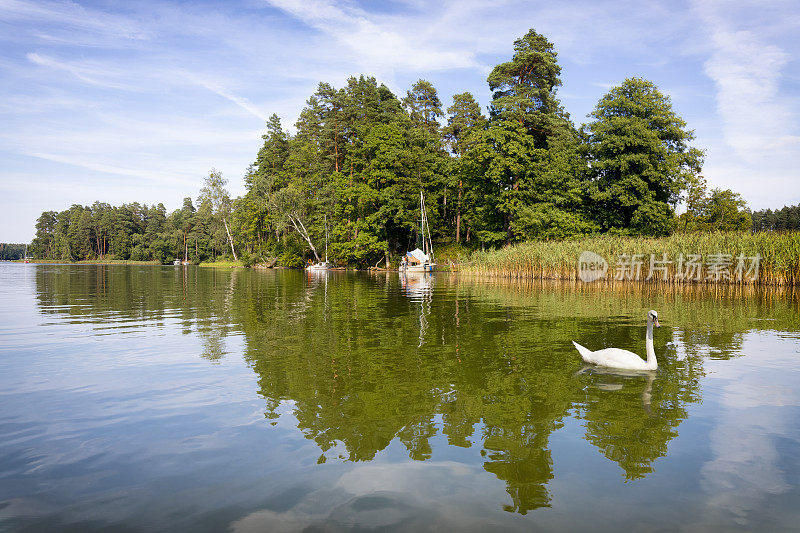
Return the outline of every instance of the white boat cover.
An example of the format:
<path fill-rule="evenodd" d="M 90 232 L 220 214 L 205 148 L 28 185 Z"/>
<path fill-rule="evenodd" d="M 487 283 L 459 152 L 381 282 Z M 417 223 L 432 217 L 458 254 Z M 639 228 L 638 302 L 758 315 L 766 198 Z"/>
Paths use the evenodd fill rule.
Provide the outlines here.
<path fill-rule="evenodd" d="M 409 256 L 412 256 L 418 261 L 421 263 L 426 263 L 429 259 L 428 255 L 426 255 L 423 251 L 418 248 L 406 254 Z"/>

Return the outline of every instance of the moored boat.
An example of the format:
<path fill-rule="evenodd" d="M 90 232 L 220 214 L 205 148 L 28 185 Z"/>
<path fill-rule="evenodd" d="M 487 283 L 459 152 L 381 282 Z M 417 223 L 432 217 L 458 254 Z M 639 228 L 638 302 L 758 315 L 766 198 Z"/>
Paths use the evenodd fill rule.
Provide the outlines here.
<path fill-rule="evenodd" d="M 309 264 L 306 268 L 307 271 L 320 271 L 329 270 L 331 265 L 326 261 L 318 261 L 320 262 Z"/>
<path fill-rule="evenodd" d="M 418 236 L 418 248 L 408 252 L 403 257 L 399 269 L 402 272 L 433 272 L 436 266 L 433 253 L 429 226 L 425 206 L 424 197 L 422 191 L 420 193 L 420 230 Z"/>

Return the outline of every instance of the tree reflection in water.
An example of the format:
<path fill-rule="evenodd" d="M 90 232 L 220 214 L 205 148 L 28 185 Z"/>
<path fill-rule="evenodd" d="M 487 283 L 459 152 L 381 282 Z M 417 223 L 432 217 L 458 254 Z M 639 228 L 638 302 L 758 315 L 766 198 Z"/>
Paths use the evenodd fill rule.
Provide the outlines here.
<path fill-rule="evenodd" d="M 688 405 L 699 401 L 704 356 L 727 357 L 736 352 L 753 319 L 769 308 L 770 316 L 786 317 L 773 327 L 799 330 L 796 298 L 770 300 L 757 294 L 696 291 L 692 288 L 596 287 L 577 285 L 476 282 L 439 275 L 434 279 L 409 282 L 392 273 L 374 276 L 329 272 L 307 277 L 306 273 L 136 268 L 59 269 L 53 266 L 35 272 L 42 313 L 82 312 L 107 328 L 109 317 L 178 321 L 186 334 L 195 333 L 205 340 L 203 356 L 216 361 L 225 356 L 225 337 L 235 333 L 244 336 L 244 356 L 258 377 L 258 392 L 266 401 L 265 416 L 274 425 L 283 405 L 291 403 L 298 428 L 321 449 L 320 464 L 342 455 L 346 461 L 369 461 L 396 440 L 404 445 L 411 459 L 423 461 L 434 456 L 433 438 L 441 433 L 451 447 L 480 447 L 484 469 L 505 482 L 512 502 L 504 509 L 521 514 L 551 504 L 547 485 L 554 476 L 549 437 L 571 417 L 583 421 L 586 440 L 622 468 L 626 480 L 637 480 L 651 473 L 688 414 Z M 649 308 L 658 308 L 663 324 L 654 342 L 661 366 L 655 374 L 634 376 L 595 371 L 579 372 L 583 364 L 571 344 L 573 339 L 595 350 L 610 345 L 643 352 L 643 317 Z M 134 289 L 144 283 L 150 290 L 145 293 Z"/>
<path fill-rule="evenodd" d="M 644 335 L 637 319 L 611 327 L 599 316 L 574 318 L 570 312 L 578 302 L 589 316 L 593 299 L 526 296 L 527 302 L 504 301 L 502 292 L 487 295 L 469 284 L 447 284 L 441 294 L 419 293 L 422 283 L 387 277 L 370 280 L 341 276 L 326 285 L 329 312 L 311 303 L 302 315 L 289 318 L 282 303 L 292 298 L 250 300 L 258 310 L 249 316 L 262 318 L 245 326 L 248 359 L 252 361 L 272 418 L 281 401 L 292 400 L 299 428 L 325 452 L 341 444 L 349 461 L 370 461 L 395 439 L 403 443 L 411 459 L 424 460 L 433 456 L 431 440 L 440 430 L 450 444 L 464 447 L 481 446 L 485 469 L 506 482 L 511 502 L 505 510 L 522 513 L 551 504 L 547 484 L 554 477 L 549 437 L 577 407 L 578 416 L 586 421 L 586 439 L 623 468 L 626 479 L 637 479 L 652 470 L 652 461 L 666 454 L 667 444 L 686 415 L 685 404 L 697 398 L 698 358 L 675 362 L 663 336 L 658 347 L 665 361 L 661 372 L 648 386 L 641 377 L 615 377 L 621 390 L 609 391 L 598 387 L 600 376 L 575 376 L 580 362 L 569 341 L 577 332 L 616 345 L 635 345 Z M 648 406 L 641 403 L 644 388 L 650 389 Z M 537 306 L 535 316 L 531 316 L 529 304 Z"/>

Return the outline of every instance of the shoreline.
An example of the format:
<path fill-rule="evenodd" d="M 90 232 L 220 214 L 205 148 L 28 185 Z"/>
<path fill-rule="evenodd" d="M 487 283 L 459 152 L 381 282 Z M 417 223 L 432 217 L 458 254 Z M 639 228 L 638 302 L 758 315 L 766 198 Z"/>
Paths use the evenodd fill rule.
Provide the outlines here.
<path fill-rule="evenodd" d="M 780 233 L 708 232 L 704 233 L 682 233 L 660 238 L 605 235 L 562 241 L 530 241 L 488 251 L 449 250 L 447 243 L 443 244 L 441 261 L 436 272 L 488 279 L 520 279 L 657 285 L 711 285 L 800 286 L 800 232 Z M 274 270 L 291 268 L 276 265 L 276 259 L 249 265 L 236 261 L 203 262 L 192 266 L 204 268 L 251 268 L 255 270 Z M 134 265 L 171 266 L 152 261 L 108 260 L 65 261 L 53 260 L 30 260 L 31 264 Z M 337 267 L 330 271 L 385 272 L 398 272 L 397 268 L 371 267 L 364 269 Z M 10 262 L 23 263 L 23 259 Z"/>

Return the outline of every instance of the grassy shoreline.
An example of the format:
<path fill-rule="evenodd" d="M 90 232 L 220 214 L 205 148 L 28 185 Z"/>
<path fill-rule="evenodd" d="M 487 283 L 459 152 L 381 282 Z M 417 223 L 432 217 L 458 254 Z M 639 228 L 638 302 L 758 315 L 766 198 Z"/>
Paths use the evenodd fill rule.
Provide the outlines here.
<path fill-rule="evenodd" d="M 214 261 L 212 262 L 201 262 L 196 266 L 207 268 L 245 268 L 244 264 L 240 261 Z"/>
<path fill-rule="evenodd" d="M 699 232 L 673 235 L 661 238 L 631 237 L 607 235 L 564 241 L 538 241 L 515 244 L 498 250 L 469 252 L 457 245 L 445 245 L 437 253 L 441 271 L 453 270 L 463 274 L 487 278 L 538 279 L 580 281 L 578 262 L 582 252 L 587 251 L 600 255 L 607 262 L 607 272 L 595 280 L 612 283 L 649 282 L 672 284 L 702 284 L 800 286 L 800 232 L 774 233 Z M 161 265 L 154 261 L 108 260 L 89 260 L 73 262 L 54 260 L 35 260 L 30 263 L 102 265 Z M 225 260 L 201 263 L 197 266 L 207 268 L 246 268 L 241 261 Z M 749 270 L 755 257 L 759 257 L 757 277 Z M 695 269 L 686 277 L 687 268 L 693 255 Z M 661 267 L 653 270 L 653 276 L 648 279 L 652 266 Z M 639 276 L 634 275 L 638 262 Z"/>
<path fill-rule="evenodd" d="M 623 274 L 622 280 L 616 278 L 620 273 L 627 274 L 624 263 L 636 255 L 641 264 L 639 281 L 646 281 L 651 264 L 651 253 L 656 263 L 666 258 L 670 263 L 654 264 L 664 268 L 656 271 L 652 281 L 660 283 L 756 284 L 761 285 L 800 285 L 800 232 L 778 234 L 763 232 L 757 234 L 728 232 L 678 234 L 662 238 L 628 237 L 606 235 L 568 241 L 546 241 L 522 243 L 487 252 L 475 252 L 461 259 L 458 266 L 460 272 L 485 277 L 526 278 L 536 279 L 579 280 L 578 260 L 582 252 L 589 251 L 601 256 L 608 262 L 608 270 L 599 280 L 612 281 L 637 281 Z M 678 267 L 685 273 L 689 256 L 694 254 L 701 255 L 694 261 L 701 262 L 700 273 L 692 272 L 691 279 L 680 279 Z M 758 276 L 754 279 L 744 271 L 739 281 L 736 270 L 741 256 L 745 259 L 744 266 L 748 269 L 758 255 Z M 684 263 L 678 262 L 682 254 Z"/>

